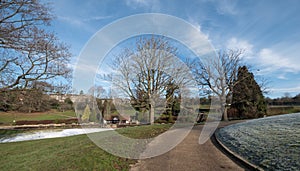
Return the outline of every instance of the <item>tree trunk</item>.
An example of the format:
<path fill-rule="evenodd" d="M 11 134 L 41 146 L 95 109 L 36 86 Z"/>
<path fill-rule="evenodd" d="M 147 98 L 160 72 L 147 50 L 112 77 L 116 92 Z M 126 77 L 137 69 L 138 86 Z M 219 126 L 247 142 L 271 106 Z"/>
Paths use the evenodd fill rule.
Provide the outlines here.
<path fill-rule="evenodd" d="M 149 120 L 151 125 L 154 124 L 154 120 L 155 108 L 155 103 L 152 99 L 150 103 L 149 114 Z"/>
<path fill-rule="evenodd" d="M 226 104 L 223 106 L 222 107 L 222 114 L 223 112 L 222 119 L 224 121 L 228 121 L 227 107 Z"/>

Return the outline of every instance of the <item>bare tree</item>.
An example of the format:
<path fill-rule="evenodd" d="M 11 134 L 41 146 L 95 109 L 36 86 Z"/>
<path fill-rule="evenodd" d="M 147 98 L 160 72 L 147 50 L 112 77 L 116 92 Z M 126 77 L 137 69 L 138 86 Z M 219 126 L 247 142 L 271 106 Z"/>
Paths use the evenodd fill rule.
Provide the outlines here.
<path fill-rule="evenodd" d="M 255 79 L 258 83 L 264 95 L 266 95 L 270 93 L 270 81 L 269 79 L 262 76 L 258 76 L 260 77 L 256 77 L 256 79 Z"/>
<path fill-rule="evenodd" d="M 88 93 L 89 95 L 93 95 L 94 97 L 99 98 L 103 97 L 106 91 L 102 86 L 91 86 L 93 87 L 89 88 Z"/>
<path fill-rule="evenodd" d="M 68 46 L 60 42 L 54 33 L 50 33 L 45 30 L 44 27 L 49 25 L 52 18 L 53 18 L 48 7 L 35 0 L 14 0 L 12 1 L 4 0 L 0 2 L 0 88 L 5 89 L 18 87 L 25 88 L 29 86 L 32 81 L 44 81 L 60 77 L 60 80 L 70 77 L 70 70 L 68 66 L 71 55 L 68 50 Z"/>
<path fill-rule="evenodd" d="M 241 61 L 240 58 L 244 50 L 228 50 L 226 51 L 219 51 L 216 58 L 203 58 L 200 62 L 200 60 L 189 62 L 189 65 L 197 81 L 200 86 L 207 86 L 212 92 L 214 94 L 218 97 L 221 103 L 221 107 L 222 115 L 223 120 L 228 120 L 226 106 L 226 102 L 231 99 L 233 89 L 237 75 L 238 70 Z"/>
<path fill-rule="evenodd" d="M 113 91 L 120 90 L 118 96 L 126 96 L 130 98 L 133 103 L 143 103 L 149 112 L 149 119 L 151 124 L 154 123 L 155 105 L 158 104 L 160 99 L 165 96 L 168 85 L 171 83 L 178 87 L 183 86 L 188 86 L 189 79 L 188 76 L 189 71 L 185 64 L 176 57 L 177 53 L 177 49 L 170 44 L 166 38 L 153 36 L 150 38 L 145 37 L 137 40 L 136 43 L 136 49 L 126 49 L 119 55 L 115 59 L 113 67 L 114 73 L 112 82 L 115 88 Z"/>

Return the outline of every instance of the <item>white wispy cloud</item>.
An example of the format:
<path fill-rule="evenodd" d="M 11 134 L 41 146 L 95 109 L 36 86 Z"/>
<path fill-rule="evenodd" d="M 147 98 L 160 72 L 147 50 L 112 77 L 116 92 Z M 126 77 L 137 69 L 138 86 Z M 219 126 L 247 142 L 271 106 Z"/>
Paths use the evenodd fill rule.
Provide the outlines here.
<path fill-rule="evenodd" d="M 238 39 L 234 37 L 230 39 L 229 39 L 226 44 L 226 48 L 229 49 L 235 50 L 236 49 L 242 49 L 244 52 L 243 57 L 248 58 L 252 58 L 254 53 L 253 50 L 253 45 L 248 42 L 249 41 L 243 40 L 238 40 Z"/>
<path fill-rule="evenodd" d="M 133 5 L 139 5 L 148 6 L 149 5 L 151 1 L 147 0 L 126 0 L 126 5 L 130 6 Z"/>
<path fill-rule="evenodd" d="M 190 17 L 189 16 L 188 22 L 189 20 L 189 23 L 193 25 L 198 31 L 201 31 L 201 26 L 199 22 L 195 21 L 195 19 L 194 19 Z"/>
<path fill-rule="evenodd" d="M 299 93 L 300 91 L 300 85 L 298 86 L 293 87 L 279 88 L 272 88 L 269 90 L 273 92 L 288 93 Z"/>
<path fill-rule="evenodd" d="M 83 29 L 92 33 L 94 33 L 96 31 L 95 28 L 92 27 L 89 22 L 94 21 L 92 22 L 97 21 L 111 18 L 113 16 L 93 16 L 82 18 L 75 17 L 63 16 L 58 16 L 58 20 L 65 22 L 73 26 Z"/>
<path fill-rule="evenodd" d="M 58 16 L 58 20 L 59 20 L 68 24 L 72 26 L 73 27 L 75 27 L 80 28 L 92 33 L 95 32 L 94 28 L 93 28 L 88 24 L 81 19 L 75 18 L 64 16 Z"/>
<path fill-rule="evenodd" d="M 65 16 L 58 16 L 58 20 L 66 22 L 73 25 L 82 26 L 83 24 L 83 22 L 82 21 L 78 19 Z"/>
<path fill-rule="evenodd" d="M 299 66 L 300 60 L 299 58 L 300 50 L 298 45 L 284 44 L 278 44 L 267 48 L 255 49 L 253 44 L 249 43 L 247 40 L 243 40 L 233 37 L 228 40 L 225 46 L 228 49 L 240 49 L 244 50 L 243 57 L 246 61 L 257 66 L 261 69 L 260 74 L 269 74 L 280 70 L 281 74 L 276 78 L 282 79 L 286 79 L 286 73 L 296 73 L 300 72 L 300 68 Z"/>
<path fill-rule="evenodd" d="M 296 73 L 300 71 L 300 70 L 299 66 L 297 62 L 293 61 L 294 57 L 292 56 L 288 56 L 282 55 L 282 52 L 278 52 L 272 49 L 268 48 L 264 48 L 260 50 L 257 55 L 257 61 L 264 69 L 262 70 L 271 72 L 280 70 L 283 72 L 292 72 Z"/>
<path fill-rule="evenodd" d="M 279 79 L 284 80 L 288 80 L 288 78 L 287 78 L 285 73 L 281 74 L 280 74 L 276 77 Z"/>
<path fill-rule="evenodd" d="M 204 55 L 207 54 L 213 53 L 214 49 L 209 38 L 209 35 L 203 32 L 201 26 L 201 24 L 194 19 L 190 17 L 188 20 L 189 23 L 193 26 L 195 30 L 192 30 L 185 28 L 185 32 L 181 35 L 185 35 L 185 36 L 188 41 L 188 42 L 186 45 L 191 49 L 195 50 L 196 53 Z"/>
<path fill-rule="evenodd" d="M 224 47 L 231 49 L 244 49 L 245 51 L 243 58 L 247 64 L 259 68 L 259 72 L 256 73 L 256 75 L 261 75 L 265 78 L 272 80 L 272 88 L 268 88 L 271 94 L 278 96 L 285 93 L 289 93 L 296 94 L 300 92 L 300 87 L 299 80 L 297 76 L 300 72 L 300 66 L 299 68 L 300 60 L 299 56 L 300 52 L 300 44 L 293 42 L 282 42 L 266 47 L 260 47 L 254 44 L 251 44 L 248 40 L 243 40 L 235 37 L 229 39 Z M 295 84 L 296 81 L 299 84 Z"/>
<path fill-rule="evenodd" d="M 159 0 L 126 0 L 125 2 L 127 6 L 134 9 L 141 8 L 146 8 L 150 9 L 151 12 L 158 12 L 160 9 L 160 5 L 161 7 Z"/>
<path fill-rule="evenodd" d="M 92 21 L 96 21 L 100 20 L 109 19 L 113 17 L 114 16 L 109 15 L 107 16 L 95 16 L 89 17 L 84 19 L 83 21 L 89 21 L 87 22 Z"/>
<path fill-rule="evenodd" d="M 238 9 L 236 3 L 238 2 L 235 0 L 218 0 L 216 1 L 215 1 L 217 9 L 217 12 L 222 15 L 228 14 L 230 15 L 234 15 L 238 14 Z"/>

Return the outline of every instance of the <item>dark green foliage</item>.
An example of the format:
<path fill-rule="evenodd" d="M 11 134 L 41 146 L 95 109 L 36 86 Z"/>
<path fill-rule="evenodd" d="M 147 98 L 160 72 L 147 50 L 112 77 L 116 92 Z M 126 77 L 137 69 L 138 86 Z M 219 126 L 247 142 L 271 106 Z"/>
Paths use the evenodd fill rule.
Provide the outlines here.
<path fill-rule="evenodd" d="M 64 101 L 65 103 L 71 105 L 72 107 L 73 103 L 72 100 L 70 98 L 66 98 Z"/>
<path fill-rule="evenodd" d="M 179 99 L 176 95 L 175 97 L 172 105 L 172 115 L 177 116 L 178 116 L 178 115 L 180 112 L 180 102 L 181 100 L 179 96 Z"/>
<path fill-rule="evenodd" d="M 72 118 L 68 119 L 64 119 L 48 120 L 24 120 L 16 121 L 16 125 L 31 125 L 46 124 L 63 124 L 61 123 L 67 124 L 78 123 L 78 119 L 76 118 Z"/>
<path fill-rule="evenodd" d="M 160 120 L 166 120 L 168 123 L 174 123 L 174 122 L 176 119 L 177 118 L 173 116 L 178 116 L 178 115 L 180 112 L 180 103 L 181 99 L 180 95 L 178 91 L 179 87 L 175 84 L 176 83 L 170 82 L 167 87 L 166 94 L 166 105 L 164 115 L 163 114 L 160 118 Z M 167 118 L 165 119 L 164 116 L 167 116 Z M 178 96 L 180 97 L 177 97 Z"/>
<path fill-rule="evenodd" d="M 41 89 L 34 88 L 28 89 L 16 89 L 18 88 L 14 89 L 0 90 L 0 111 L 15 111 L 31 113 L 32 112 L 43 112 L 47 111 L 51 109 L 57 109 L 60 111 L 73 110 L 73 103 L 70 98 L 66 98 L 64 102 L 60 102 L 57 100 L 52 98 L 48 95 Z"/>
<path fill-rule="evenodd" d="M 136 92 L 136 98 L 134 97 L 131 98 L 131 104 L 134 109 L 139 112 L 143 112 L 150 109 L 148 108 L 150 107 L 148 101 L 148 96 L 146 92 L 142 90 L 137 89 Z"/>
<path fill-rule="evenodd" d="M 31 89 L 25 89 L 19 90 L 21 89 L 15 89 L 3 91 L 0 91 L 0 110 L 3 111 L 12 111 L 29 112 L 27 113 L 36 112 L 43 112 L 51 109 L 51 107 L 56 106 L 57 106 L 58 102 L 50 98 L 48 95 L 44 94 L 42 90 L 33 88 Z"/>
<path fill-rule="evenodd" d="M 64 100 L 65 101 L 58 104 L 57 108 L 53 108 L 56 109 L 60 109 L 58 110 L 63 112 L 67 110 L 73 110 L 74 108 L 73 107 L 73 103 L 70 98 L 67 98 Z"/>
<path fill-rule="evenodd" d="M 9 91 L 0 91 L 0 111 L 9 111 L 15 108 L 13 104 L 14 101 L 16 101 L 16 94 Z"/>
<path fill-rule="evenodd" d="M 203 105 L 210 105 L 211 103 L 211 99 L 210 95 L 207 99 L 206 97 L 201 97 L 200 100 L 200 104 Z M 199 105 L 199 102 L 198 103 Z M 197 106 L 197 103 L 196 104 Z"/>
<path fill-rule="evenodd" d="M 89 118 L 89 121 L 92 122 L 97 122 L 98 120 L 97 119 L 97 115 L 96 110 L 92 108 Z"/>
<path fill-rule="evenodd" d="M 135 92 L 136 96 L 135 94 L 136 97 L 131 97 L 131 106 L 135 109 L 136 113 L 136 117 L 139 121 L 144 122 L 148 122 L 149 118 L 149 113 L 146 111 L 149 111 L 150 107 L 150 105 L 148 95 L 144 90 L 137 89 Z M 141 86 L 140 84 L 139 86 Z"/>
<path fill-rule="evenodd" d="M 79 95 L 84 95 L 84 91 L 82 90 L 80 90 Z"/>
<path fill-rule="evenodd" d="M 300 94 L 296 95 L 296 96 L 292 98 L 294 103 L 295 104 L 300 105 Z"/>
<path fill-rule="evenodd" d="M 100 120 L 102 124 L 104 117 L 104 105 L 102 101 L 102 99 L 96 98 L 96 100 L 97 106 L 100 112 L 96 114 L 96 117 L 99 122 Z"/>
<path fill-rule="evenodd" d="M 234 113 L 238 115 L 239 116 L 232 116 L 235 117 L 244 119 L 249 118 L 255 118 L 262 117 L 266 114 L 266 110 L 267 108 L 265 100 L 261 90 L 260 87 L 255 80 L 253 74 L 249 72 L 246 66 L 245 66 L 238 68 L 238 76 L 233 89 L 232 108 L 234 108 L 230 110 L 236 109 Z"/>
<path fill-rule="evenodd" d="M 58 109 L 60 106 L 60 104 L 58 100 L 51 98 L 49 101 L 49 103 L 51 107 L 51 109 Z"/>
<path fill-rule="evenodd" d="M 297 95 L 293 97 L 286 96 L 284 97 L 273 99 L 267 98 L 267 100 L 268 104 L 274 106 L 278 105 L 282 105 L 295 106 L 295 105 L 299 106 L 300 104 L 300 94 Z"/>
<path fill-rule="evenodd" d="M 110 99 L 105 99 L 103 103 L 103 111 L 104 115 L 106 115 L 107 117 L 107 115 L 111 114 L 112 100 Z"/>

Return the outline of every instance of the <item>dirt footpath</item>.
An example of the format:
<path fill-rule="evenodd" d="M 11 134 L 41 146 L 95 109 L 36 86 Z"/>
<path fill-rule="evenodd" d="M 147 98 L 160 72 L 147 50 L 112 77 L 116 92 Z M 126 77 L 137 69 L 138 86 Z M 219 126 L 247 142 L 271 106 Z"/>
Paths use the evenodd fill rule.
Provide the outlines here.
<path fill-rule="evenodd" d="M 236 161 L 234 161 L 222 152 L 213 138 L 212 138 L 204 144 L 200 145 L 198 142 L 199 136 L 204 125 L 196 125 L 192 130 L 188 136 L 177 146 L 169 152 L 159 156 L 148 159 L 140 160 L 135 166 L 131 168 L 131 171 L 201 171 L 236 170 L 246 170 L 241 164 Z M 222 122 L 219 127 L 235 123 L 237 122 Z"/>

